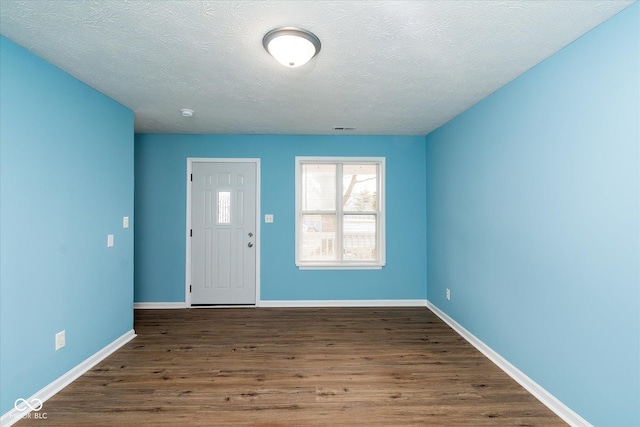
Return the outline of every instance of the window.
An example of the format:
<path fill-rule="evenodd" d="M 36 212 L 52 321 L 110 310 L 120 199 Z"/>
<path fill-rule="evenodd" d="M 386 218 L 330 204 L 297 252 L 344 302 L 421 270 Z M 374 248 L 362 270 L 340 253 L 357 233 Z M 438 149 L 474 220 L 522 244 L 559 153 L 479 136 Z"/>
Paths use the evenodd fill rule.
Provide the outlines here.
<path fill-rule="evenodd" d="M 364 269 L 381 268 L 385 263 L 384 230 L 384 176 L 385 158 L 350 158 L 296 157 L 296 265 L 301 268 L 318 269 Z"/>
<path fill-rule="evenodd" d="M 217 224 L 231 224 L 231 191 L 219 191 L 218 194 L 218 213 Z"/>

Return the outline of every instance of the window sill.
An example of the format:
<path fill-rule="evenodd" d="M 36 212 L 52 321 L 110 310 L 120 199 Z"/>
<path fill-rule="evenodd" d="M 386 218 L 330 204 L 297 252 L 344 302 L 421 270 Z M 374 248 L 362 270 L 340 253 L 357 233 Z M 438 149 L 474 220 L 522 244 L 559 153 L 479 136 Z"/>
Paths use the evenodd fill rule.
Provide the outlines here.
<path fill-rule="evenodd" d="M 384 266 L 384 264 L 309 264 L 305 263 L 303 264 L 296 264 L 299 270 L 381 270 Z"/>

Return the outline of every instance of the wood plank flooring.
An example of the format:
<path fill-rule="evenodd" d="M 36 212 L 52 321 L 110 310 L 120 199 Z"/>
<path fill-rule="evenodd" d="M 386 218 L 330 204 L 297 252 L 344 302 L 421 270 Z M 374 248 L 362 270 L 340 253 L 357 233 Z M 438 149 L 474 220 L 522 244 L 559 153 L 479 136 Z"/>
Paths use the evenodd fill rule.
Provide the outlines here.
<path fill-rule="evenodd" d="M 405 426 L 492 426 L 496 425 L 545 426 L 566 425 L 560 419 L 459 336 L 426 308 L 246 309 L 137 310 L 135 314 L 136 338 L 46 402 L 41 412 L 47 413 L 47 420 L 21 420 L 17 426 L 72 426 L 183 425 L 206 426 L 234 425 L 275 426 Z"/>

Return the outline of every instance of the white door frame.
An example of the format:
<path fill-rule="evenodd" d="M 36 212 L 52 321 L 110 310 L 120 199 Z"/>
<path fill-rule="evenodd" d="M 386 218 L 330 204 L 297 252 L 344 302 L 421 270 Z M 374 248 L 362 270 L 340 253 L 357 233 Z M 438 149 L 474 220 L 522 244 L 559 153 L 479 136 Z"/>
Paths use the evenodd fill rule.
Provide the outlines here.
<path fill-rule="evenodd" d="M 256 263 L 255 266 L 256 269 L 255 284 L 256 291 L 255 306 L 259 306 L 260 302 L 260 232 L 261 215 L 260 206 L 260 158 L 187 158 L 186 190 L 186 234 L 185 232 L 186 248 L 185 281 L 185 306 L 188 308 L 197 308 L 191 306 L 191 294 L 190 290 L 191 282 L 191 242 L 190 238 L 191 222 L 191 211 L 192 189 L 191 181 L 192 167 L 194 162 L 201 163 L 254 163 L 256 167 L 256 218 L 255 228 L 256 232 L 255 236 Z M 223 306 L 213 306 L 216 307 L 225 307 Z"/>

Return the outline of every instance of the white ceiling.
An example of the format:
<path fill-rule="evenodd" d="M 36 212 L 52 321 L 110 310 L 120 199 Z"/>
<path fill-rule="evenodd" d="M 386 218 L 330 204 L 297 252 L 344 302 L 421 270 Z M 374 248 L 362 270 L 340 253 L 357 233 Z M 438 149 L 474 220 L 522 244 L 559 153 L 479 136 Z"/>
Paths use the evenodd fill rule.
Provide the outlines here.
<path fill-rule="evenodd" d="M 0 0 L 0 33 L 135 111 L 135 132 L 160 133 L 250 133 L 335 134 L 334 127 L 354 127 L 353 134 L 425 135 L 631 4 L 633 1 L 541 1 L 302 1 L 102 0 Z M 315 33 L 321 39 L 322 51 L 304 67 L 289 69 L 277 63 L 262 47 L 263 34 L 279 26 L 299 26 Z M 181 117 L 180 108 L 196 110 L 191 120 Z"/>

